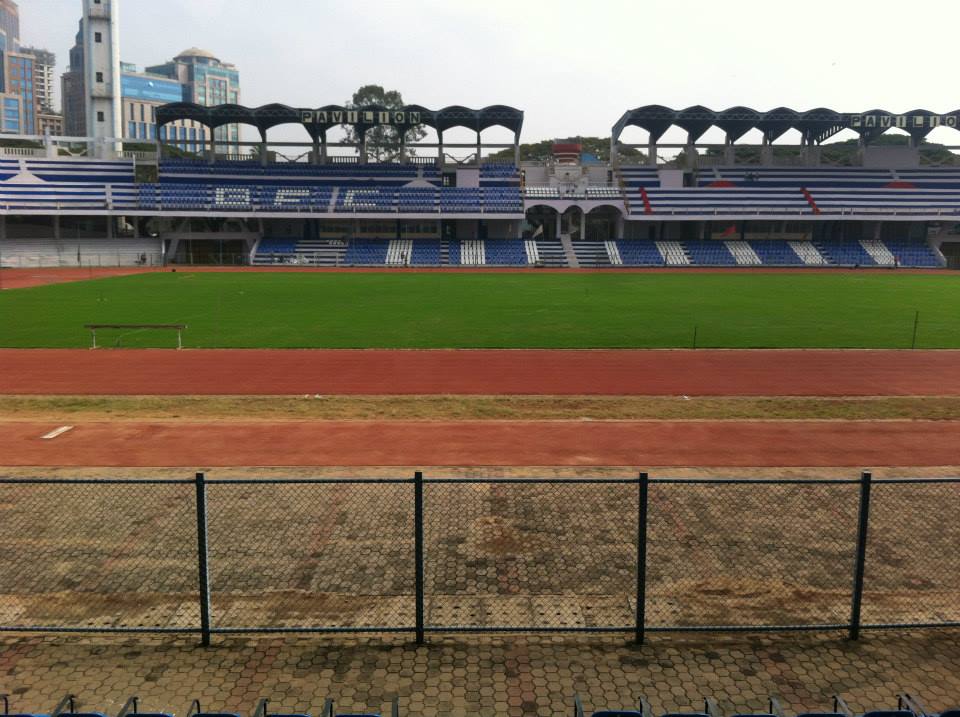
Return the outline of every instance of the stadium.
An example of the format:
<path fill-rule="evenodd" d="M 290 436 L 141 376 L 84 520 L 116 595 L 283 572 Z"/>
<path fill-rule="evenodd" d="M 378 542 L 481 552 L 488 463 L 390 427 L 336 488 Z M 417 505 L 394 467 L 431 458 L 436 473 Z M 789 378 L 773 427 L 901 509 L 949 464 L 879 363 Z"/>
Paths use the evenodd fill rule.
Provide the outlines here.
<path fill-rule="evenodd" d="M 571 714 L 575 717 L 957 717 L 960 692 L 960 535 L 956 521 L 960 480 L 960 144 L 945 144 L 960 127 L 960 112 L 641 105 L 602 119 L 610 135 L 527 142 L 524 124 L 552 108 L 391 103 L 279 104 L 164 102 L 149 119 L 117 95 L 119 1 L 83 0 L 90 135 L 0 134 L 0 688 L 4 715 L 64 717 L 335 717 Z"/>
<path fill-rule="evenodd" d="M 157 108 L 156 151 L 120 150 L 130 158 L 114 159 L 116 144 L 103 141 L 89 145 L 96 157 L 63 159 L 57 140 L 46 137 L 44 149 L 22 150 L 24 157 L 3 159 L 4 266 L 118 266 L 202 263 L 343 267 L 881 267 L 942 268 L 960 247 L 955 230 L 960 169 L 930 164 L 921 144 L 937 128 L 956 128 L 960 112 L 943 115 L 920 109 L 902 115 L 880 110 L 856 113 L 819 109 L 803 112 L 780 108 L 765 112 L 739 107 L 717 112 L 698 105 L 679 111 L 656 105 L 629 110 L 612 125 L 610 162 L 586 161 L 576 142 L 554 144 L 552 156 L 541 162 L 484 161 L 484 152 L 505 151 L 518 158 L 524 112 L 510 107 L 428 109 L 422 106 L 303 109 L 277 104 L 254 108 L 178 103 Z M 429 129 L 435 141 L 400 145 L 396 163 L 368 162 L 366 136 L 384 126 L 406 137 L 412 127 Z M 831 146 L 821 144 L 843 130 L 857 132 L 856 166 L 829 166 L 821 158 Z M 658 167 L 659 139 L 673 126 L 687 133 L 682 161 Z M 646 165 L 630 164 L 620 157 L 622 134 L 633 127 L 647 132 Z M 262 141 L 234 144 L 218 153 L 214 129 L 242 124 L 256 129 Z M 302 126 L 310 142 L 270 144 L 269 130 L 289 124 Z M 483 143 L 484 130 L 502 128 L 513 134 L 513 144 Z M 697 142 L 711 127 L 723 130 L 724 145 L 698 147 Z M 872 144 L 890 130 L 908 134 L 908 145 Z M 203 127 L 210 142 L 185 141 L 185 122 Z M 328 131 L 347 125 L 359 142 L 328 141 Z M 476 145 L 443 141 L 452 129 L 475 133 Z M 799 134 L 800 144 L 784 155 L 776 141 L 790 130 Z M 762 134 L 761 146 L 738 145 L 736 141 L 752 131 Z M 755 164 L 736 164 L 737 155 L 751 149 Z M 460 158 L 449 152 L 473 150 Z"/>

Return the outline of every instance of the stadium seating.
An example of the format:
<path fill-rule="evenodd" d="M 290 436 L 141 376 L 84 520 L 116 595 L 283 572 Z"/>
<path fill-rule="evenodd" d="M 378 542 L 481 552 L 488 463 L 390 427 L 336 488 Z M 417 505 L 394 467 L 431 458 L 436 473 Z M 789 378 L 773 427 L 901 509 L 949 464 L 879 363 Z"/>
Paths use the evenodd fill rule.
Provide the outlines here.
<path fill-rule="evenodd" d="M 702 170 L 698 173 L 697 183 L 699 187 L 799 188 L 843 187 L 880 188 L 897 180 L 893 170 L 852 167 L 823 167 L 813 168 L 791 167 L 715 167 Z"/>
<path fill-rule="evenodd" d="M 943 259 L 923 240 L 819 240 L 815 242 L 766 239 L 745 241 L 716 239 L 675 241 L 621 240 L 611 241 L 573 241 L 574 254 L 582 267 L 627 266 L 872 266 L 936 268 L 943 266 Z M 560 241 L 541 239 L 495 239 L 443 242 L 438 239 L 391 240 L 385 239 L 323 240 L 315 241 L 284 238 L 265 238 L 259 243 L 253 264 L 303 263 L 322 266 L 336 266 L 341 264 L 438 266 L 447 265 L 534 266 L 567 266 L 566 258 Z"/>
<path fill-rule="evenodd" d="M 312 183 L 316 182 L 342 186 L 361 184 L 393 185 L 398 186 L 414 179 L 439 180 L 439 172 L 435 166 L 418 164 L 378 163 L 363 164 L 338 162 L 333 164 L 315 165 L 303 162 L 279 162 L 262 165 L 257 161 L 218 161 L 212 164 L 205 161 L 182 159 L 167 159 L 159 162 L 161 181 L 177 182 L 182 181 L 192 182 L 208 180 L 212 178 L 229 177 L 232 183 L 269 183 L 291 180 L 300 183 Z"/>
<path fill-rule="evenodd" d="M 20 209 L 36 210 L 41 209 L 59 210 L 76 209 L 132 209 L 138 207 L 138 196 L 136 187 L 132 183 L 107 185 L 51 183 L 25 184 L 6 182 L 0 184 L 0 208 L 5 210 Z"/>
<path fill-rule="evenodd" d="M 852 710 L 840 696 L 835 696 L 832 701 L 832 709 L 820 711 L 797 712 L 796 717 L 934 717 L 934 713 L 927 711 L 917 699 L 906 694 L 899 696 L 896 709 L 883 708 L 867 710 L 859 713 Z M 589 717 L 655 717 L 650 704 L 644 697 L 639 697 L 639 705 L 633 708 L 604 709 L 593 712 Z M 695 709 L 662 713 L 659 717 L 725 717 L 716 700 L 707 696 L 702 703 L 702 709 Z M 769 698 L 767 712 L 734 712 L 728 717 L 786 717 L 786 713 L 777 698 Z M 574 717 L 587 717 L 578 695 L 574 696 Z M 944 713 L 940 713 L 940 717 L 960 715 L 960 710 L 949 710 Z"/>
<path fill-rule="evenodd" d="M 353 239 L 349 243 L 344 259 L 346 265 L 386 265 L 389 240 L 369 239 Z"/>
<path fill-rule="evenodd" d="M 485 263 L 489 265 L 510 266 L 523 266 L 528 264 L 527 256 L 523 241 L 519 239 L 503 239 L 499 240 L 485 240 Z"/>
<path fill-rule="evenodd" d="M 6 182 L 12 180 L 20 182 L 40 181 L 51 183 L 80 183 L 100 185 L 115 184 L 132 184 L 134 180 L 134 163 L 130 160 L 95 160 L 83 158 L 59 159 L 35 158 L 21 158 L 17 159 L 3 158 L 0 162 L 0 181 Z"/>
<path fill-rule="evenodd" d="M 663 266 L 665 262 L 664 258 L 653 241 L 641 240 L 618 240 L 616 243 L 623 266 Z"/>
<path fill-rule="evenodd" d="M 413 240 L 412 250 L 410 256 L 410 264 L 422 266 L 438 266 L 442 264 L 442 242 L 439 240 L 423 239 Z"/>
<path fill-rule="evenodd" d="M 692 264 L 706 266 L 732 266 L 738 264 L 724 241 L 716 240 L 684 241 L 683 243 Z"/>
<path fill-rule="evenodd" d="M 678 215 L 787 215 L 792 216 L 813 215 L 813 209 L 800 189 L 793 190 L 776 188 L 744 189 L 732 188 L 720 189 L 685 188 L 672 190 L 658 189 L 645 190 L 651 214 Z M 637 206 L 631 201 L 631 214 L 645 213 L 643 205 Z"/>
<path fill-rule="evenodd" d="M 873 266 L 878 265 L 876 261 L 860 242 L 856 241 L 828 240 L 813 241 L 813 245 L 826 257 L 831 264 L 845 266 Z"/>
<path fill-rule="evenodd" d="M 483 211 L 486 213 L 523 213 L 523 205 L 521 197 L 518 191 L 512 188 L 485 188 L 483 195 Z"/>
<path fill-rule="evenodd" d="M 485 163 L 480 166 L 479 181 L 481 187 L 518 187 L 520 183 L 520 173 L 518 168 L 511 163 Z"/>
<path fill-rule="evenodd" d="M 70 239 L 34 239 L 6 239 L 0 242 L 0 268 L 70 267 L 159 266 L 163 260 L 163 246 L 158 238 Z"/>
<path fill-rule="evenodd" d="M 946 215 L 950 216 L 960 214 L 960 192 L 948 189 L 893 189 L 889 188 L 871 189 L 857 188 L 859 189 L 811 189 L 810 193 L 821 214 L 866 215 Z"/>
<path fill-rule="evenodd" d="M 932 268 L 942 266 L 942 261 L 926 241 L 900 239 L 898 240 L 883 240 L 886 247 L 894 256 L 899 266 L 920 267 L 928 267 Z"/>
<path fill-rule="evenodd" d="M 776 266 L 799 266 L 804 265 L 804 261 L 787 241 L 775 240 L 753 240 L 748 243 L 763 265 Z"/>
<path fill-rule="evenodd" d="M 600 709 L 589 713 L 589 717 L 788 717 L 778 698 L 769 698 L 766 711 L 723 713 L 717 700 L 711 697 L 703 697 L 699 707 L 686 710 L 655 713 L 647 699 L 641 695 L 635 705 Z M 874 707 L 860 712 L 853 710 L 841 696 L 837 695 L 832 698 L 829 708 L 821 711 L 799 711 L 794 713 L 795 717 L 960 717 L 960 709 L 949 709 L 938 712 L 927 709 L 919 698 L 909 693 L 902 693 L 897 698 L 895 707 Z M 106 711 L 76 711 L 76 698 L 72 695 L 65 696 L 50 712 L 11 712 L 8 697 L 1 695 L 5 717 L 105 717 Z M 131 697 L 123 705 L 116 717 L 172 717 L 174 710 L 142 711 L 137 697 Z M 250 717 L 312 717 L 308 712 L 276 711 L 270 710 L 270 700 L 261 698 L 249 713 Z M 326 698 L 316 717 L 388 717 L 382 712 L 373 711 L 348 713 L 338 712 L 332 699 Z M 241 712 L 204 710 L 200 701 L 195 698 L 186 712 L 186 717 L 241 717 Z M 573 717 L 587 717 L 581 698 L 575 693 L 573 701 Z M 395 697 L 390 702 L 389 717 L 400 717 L 399 699 Z"/>
<path fill-rule="evenodd" d="M 440 207 L 442 213 L 481 213 L 483 206 L 483 190 L 476 188 L 444 188 L 440 193 Z"/>
<path fill-rule="evenodd" d="M 591 268 L 609 266 L 613 263 L 611 259 L 610 254 L 605 242 L 599 241 L 584 241 L 583 240 L 573 242 L 574 253 L 580 266 L 586 268 Z"/>
<path fill-rule="evenodd" d="M 454 214 L 522 214 L 523 204 L 519 189 L 510 187 L 474 188 L 389 187 L 376 185 L 337 187 L 333 186 L 283 185 L 252 184 L 242 185 L 202 183 L 178 183 L 174 184 L 141 184 L 138 191 L 133 185 L 121 191 L 115 189 L 112 201 L 117 206 L 155 210 L 186 211 L 247 211 L 292 212 L 372 214 L 393 213 L 410 214 L 441 213 Z M 86 188 L 76 191 L 78 202 L 82 200 L 103 207 L 106 201 L 104 193 Z M 4 202 L 4 185 L 0 185 L 0 207 Z"/>
<path fill-rule="evenodd" d="M 524 188 L 524 194 L 527 199 L 558 199 L 561 197 L 559 188 L 548 186 L 529 186 Z"/>
<path fill-rule="evenodd" d="M 655 242 L 655 246 L 660 253 L 666 265 L 679 266 L 691 265 L 691 260 L 682 243 L 677 241 L 670 241 L 660 240 Z"/>

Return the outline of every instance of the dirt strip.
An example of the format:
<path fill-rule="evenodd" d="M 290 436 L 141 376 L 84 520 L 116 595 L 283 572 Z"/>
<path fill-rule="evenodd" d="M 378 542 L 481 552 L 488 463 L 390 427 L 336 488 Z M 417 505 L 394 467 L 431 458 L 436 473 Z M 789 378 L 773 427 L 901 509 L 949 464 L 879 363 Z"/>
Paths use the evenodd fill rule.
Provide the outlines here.
<path fill-rule="evenodd" d="M 161 270 L 156 268 L 135 267 L 93 268 L 70 267 L 65 268 L 40 268 L 6 269 L 0 270 L 0 289 L 15 289 L 46 285 L 89 280 L 114 276 L 123 276 Z"/>
<path fill-rule="evenodd" d="M 811 422 L 539 421 L 382 422 L 315 421 L 311 422 L 178 424 L 138 422 L 82 422 L 53 440 L 41 438 L 59 427 L 50 423 L 20 422 L 0 424 L 0 463 L 11 466 L 284 466 L 330 465 L 353 466 L 666 466 L 943 466 L 960 464 L 960 422 L 888 421 Z"/>
<path fill-rule="evenodd" d="M 0 289 L 12 289 L 141 273 L 178 271 L 183 272 L 301 272 L 323 273 L 327 272 L 370 273 L 395 272 L 414 273 L 642 273 L 775 273 L 779 274 L 800 273 L 890 273 L 890 268 L 864 268 L 853 270 L 842 267 L 661 267 L 556 268 L 516 267 L 421 267 L 414 268 L 271 266 L 243 267 L 193 266 L 168 266 L 164 267 L 139 267 L 89 268 L 75 267 L 39 268 L 13 268 L 0 270 Z M 943 269 L 897 269 L 897 274 L 931 274 L 942 273 Z"/>
<path fill-rule="evenodd" d="M 256 395 L 353 394 L 408 395 L 420 394 L 527 395 L 849 396 L 960 395 L 960 351 L 712 350 L 593 350 L 589 351 L 541 350 L 184 350 L 10 350 L 0 350 L 0 394 L 41 395 Z"/>

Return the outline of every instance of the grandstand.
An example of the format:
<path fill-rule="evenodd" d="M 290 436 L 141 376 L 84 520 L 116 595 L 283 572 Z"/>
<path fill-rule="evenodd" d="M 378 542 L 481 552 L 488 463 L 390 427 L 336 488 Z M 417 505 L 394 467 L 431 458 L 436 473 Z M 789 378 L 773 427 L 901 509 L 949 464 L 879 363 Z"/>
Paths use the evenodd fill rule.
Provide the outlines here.
<path fill-rule="evenodd" d="M 187 263 L 336 266 L 695 267 L 945 267 L 950 256 L 960 260 L 960 167 L 926 164 L 919 141 L 936 126 L 958 127 L 960 113 L 938 115 L 929 112 L 844 114 L 822 109 L 801 113 L 782 108 L 764 114 L 744 107 L 718 112 L 700 106 L 679 111 L 652 105 L 628 111 L 613 127 L 610 162 L 582 162 L 578 143 L 558 143 L 548 160 L 520 163 L 518 151 L 524 112 L 500 105 L 475 110 L 454 106 L 435 111 L 413 105 L 396 112 L 380 108 L 304 110 L 279 105 L 251 108 L 177 103 L 158 108 L 157 125 L 187 120 L 213 127 L 232 122 L 257 126 L 262 138 L 247 155 L 222 154 L 214 143 L 193 155 L 158 140 L 155 152 L 129 151 L 110 157 L 111 143 L 90 144 L 85 156 L 69 156 L 53 137 L 38 138 L 44 149 L 0 148 L 0 266 L 93 265 Z M 365 131 L 383 123 L 401 130 L 417 125 L 434 130 L 437 141 L 403 145 L 394 161 L 367 162 Z M 846 128 L 860 134 L 859 166 L 829 166 L 821 160 L 822 142 Z M 267 130 L 287 123 L 300 124 L 312 138 L 292 160 L 272 149 Z M 758 163 L 737 165 L 736 141 L 752 128 L 764 133 Z M 659 162 L 660 138 L 672 126 L 688 132 L 681 159 Z M 782 167 L 770 146 L 789 128 L 802 133 L 796 156 Z M 909 134 L 908 147 L 871 146 L 872 140 L 892 128 Z M 346 122 L 355 128 L 359 143 L 331 142 L 327 132 Z M 722 148 L 696 144 L 711 126 L 728 133 Z M 483 132 L 495 126 L 514 133 L 510 144 L 483 142 Z M 624 144 L 620 135 L 631 126 L 649 133 L 647 145 Z M 476 143 L 445 143 L 445 133 L 457 128 L 476 133 Z M 620 154 L 628 146 L 647 150 L 646 164 L 629 164 Z M 515 159 L 490 159 L 489 152 L 506 149 Z"/>

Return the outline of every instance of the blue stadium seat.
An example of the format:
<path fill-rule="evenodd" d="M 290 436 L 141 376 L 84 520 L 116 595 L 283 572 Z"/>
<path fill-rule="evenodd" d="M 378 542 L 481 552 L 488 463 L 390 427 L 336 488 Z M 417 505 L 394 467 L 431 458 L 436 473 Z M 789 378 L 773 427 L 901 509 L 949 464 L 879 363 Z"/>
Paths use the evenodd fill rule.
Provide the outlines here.
<path fill-rule="evenodd" d="M 647 240 L 617 240 L 616 244 L 624 266 L 661 266 L 665 264 L 664 258 L 657 248 L 655 242 Z"/>
<path fill-rule="evenodd" d="M 7 694 L 0 695 L 0 700 L 2 700 L 4 717 L 48 717 L 44 714 L 34 713 L 20 713 L 16 712 L 12 713 L 10 711 L 9 698 Z"/>

